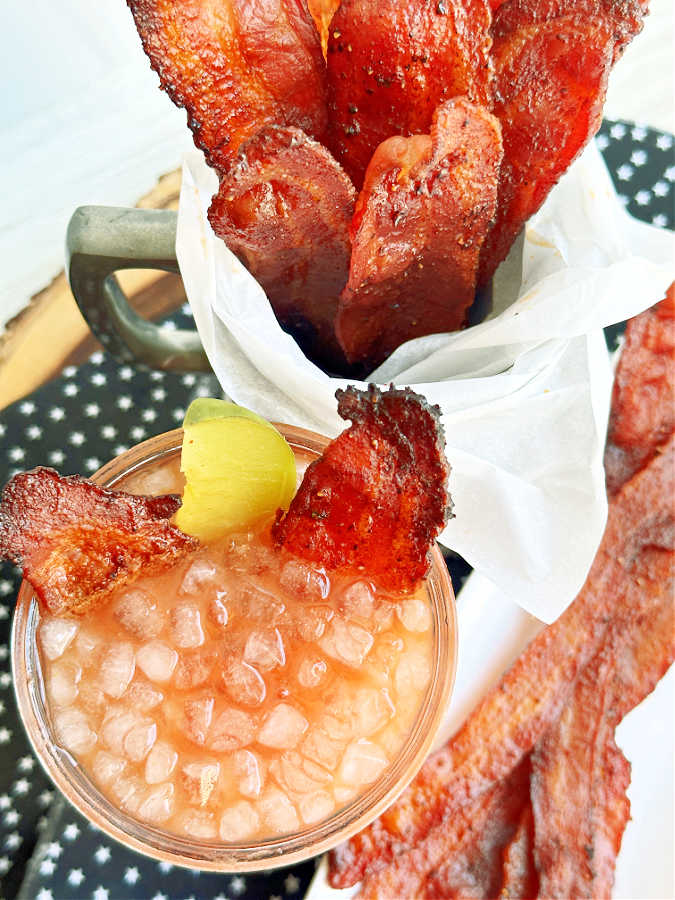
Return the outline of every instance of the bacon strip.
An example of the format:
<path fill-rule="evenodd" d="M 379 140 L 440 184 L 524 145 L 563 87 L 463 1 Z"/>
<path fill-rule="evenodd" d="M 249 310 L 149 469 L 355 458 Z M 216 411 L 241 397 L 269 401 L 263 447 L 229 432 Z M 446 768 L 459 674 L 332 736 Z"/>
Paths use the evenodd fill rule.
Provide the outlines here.
<path fill-rule="evenodd" d="M 493 112 L 501 121 L 504 146 L 504 160 L 501 171 L 496 222 L 482 249 L 478 284 L 487 284 L 528 218 L 537 211 L 552 188 L 600 126 L 608 76 L 613 62 L 630 38 L 640 31 L 643 13 L 637 0 L 615 3 L 608 0 L 509 0 L 495 12 L 492 53 L 495 83 Z"/>
<path fill-rule="evenodd" d="M 631 320 L 626 327 L 624 344 L 615 374 L 605 464 L 608 493 L 613 494 L 623 482 L 642 467 L 668 435 L 675 431 L 675 285 L 671 285 L 664 300 Z"/>
<path fill-rule="evenodd" d="M 450 469 L 444 454 L 444 440 L 439 411 L 409 389 L 381 392 L 372 384 L 366 392 L 350 387 L 336 392 L 339 416 L 354 423 L 333 441 L 308 469 L 285 517 L 279 519 L 273 529 L 274 543 L 307 560 L 319 563 L 331 570 L 347 569 L 360 572 L 388 591 L 413 590 L 429 571 L 432 543 L 450 516 L 450 502 L 446 487 Z"/>
<path fill-rule="evenodd" d="M 219 171 L 227 171 L 241 144 L 267 123 L 296 126 L 317 137 L 322 136 L 326 121 L 325 65 L 317 32 L 304 0 L 127 0 L 146 53 L 163 86 L 175 104 L 186 109 L 196 145 L 205 152 L 208 162 Z"/>
<path fill-rule="evenodd" d="M 570 696 L 576 678 L 597 651 L 612 618 L 626 626 L 653 602 L 654 584 L 642 578 L 639 561 L 646 548 L 661 547 L 672 551 L 675 517 L 672 500 L 675 495 L 675 437 L 611 499 L 606 531 L 586 583 L 576 600 L 557 621 L 539 634 L 472 714 L 451 742 L 429 759 L 409 788 L 380 819 L 332 853 L 331 885 L 339 888 L 358 882 L 369 868 L 389 862 L 396 854 L 418 842 L 431 827 L 454 814 L 507 775 L 558 718 Z"/>
<path fill-rule="evenodd" d="M 528 802 L 522 812 L 516 832 L 511 840 L 504 848 L 502 866 L 502 882 L 498 900 L 531 900 L 538 895 L 538 881 L 533 859 L 533 818 L 531 806 Z"/>
<path fill-rule="evenodd" d="M 424 839 L 396 857 L 390 866 L 369 871 L 360 889 L 358 900 L 388 900 L 395 897 L 399 900 L 420 900 L 424 898 L 494 896 L 499 886 L 493 877 L 491 863 L 500 858 L 501 848 L 515 832 L 523 804 L 528 803 L 529 761 L 524 761 L 501 782 L 495 785 L 469 805 L 431 829 Z"/>
<path fill-rule="evenodd" d="M 264 289 L 282 326 L 291 331 L 307 356 L 331 371 L 342 372 L 347 364 L 335 334 L 335 321 L 339 297 L 347 279 L 350 258 L 349 227 L 355 203 L 355 190 L 345 173 L 325 148 L 298 129 L 268 126 L 242 146 L 232 171 L 223 179 L 209 209 L 209 219 L 214 230 L 241 259 Z"/>
<path fill-rule="evenodd" d="M 499 123 L 491 114 L 461 97 L 442 104 L 435 112 L 430 135 L 391 138 L 378 147 L 369 166 L 352 225 L 352 252 L 349 279 L 341 299 L 337 322 L 337 334 L 349 360 L 364 362 L 369 372 L 402 343 L 418 336 L 457 330 L 465 324 L 468 309 L 474 301 L 479 253 L 494 217 L 502 149 Z"/>
<path fill-rule="evenodd" d="M 444 0 L 440 2 L 421 2 L 417 0 L 342 0 L 331 23 L 327 54 L 328 70 L 329 121 L 326 144 L 360 188 L 372 153 L 383 141 L 395 135 L 428 134 L 435 109 L 446 100 L 463 95 L 489 109 L 491 67 L 489 29 L 491 17 L 487 0 Z"/>
<path fill-rule="evenodd" d="M 22 567 L 24 576 L 31 584 L 40 600 L 51 613 L 81 614 L 105 601 L 112 590 L 152 570 L 170 565 L 197 547 L 197 541 L 181 532 L 167 521 L 180 506 L 180 498 L 173 495 L 143 497 L 105 489 L 77 476 L 63 477 L 52 469 L 41 467 L 18 474 L 4 488 L 0 505 L 0 558 L 7 559 Z"/>

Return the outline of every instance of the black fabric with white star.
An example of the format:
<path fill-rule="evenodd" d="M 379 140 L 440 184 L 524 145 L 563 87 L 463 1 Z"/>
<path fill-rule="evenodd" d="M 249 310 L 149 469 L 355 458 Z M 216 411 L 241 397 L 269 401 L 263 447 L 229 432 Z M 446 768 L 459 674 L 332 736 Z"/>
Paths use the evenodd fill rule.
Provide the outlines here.
<path fill-rule="evenodd" d="M 35 759 L 17 716 L 9 667 L 10 614 L 20 577 L 11 565 L 0 566 L 0 898 L 22 897 L 26 900 L 126 900 L 131 897 L 161 900 L 226 900 L 293 900 L 303 896 L 314 872 L 314 862 L 258 875 L 218 875 L 168 867 L 133 853 L 92 827 L 59 796 Z M 91 474 L 104 462 L 147 437 L 178 426 L 190 401 L 196 396 L 218 394 L 218 384 L 212 376 L 163 374 L 121 364 L 98 352 L 84 365 L 66 368 L 59 378 L 0 413 L 0 485 L 16 471 L 42 464 L 52 465 L 64 473 Z M 675 165 L 672 136 L 628 123 L 605 122 L 597 139 L 623 202 L 634 216 L 662 227 L 673 228 Z M 457 591 L 471 569 L 451 552 L 446 558 Z M 190 327 L 189 310 L 185 308 L 168 319 L 164 328 Z M 608 341 L 613 348 L 621 327 L 607 329 Z"/>

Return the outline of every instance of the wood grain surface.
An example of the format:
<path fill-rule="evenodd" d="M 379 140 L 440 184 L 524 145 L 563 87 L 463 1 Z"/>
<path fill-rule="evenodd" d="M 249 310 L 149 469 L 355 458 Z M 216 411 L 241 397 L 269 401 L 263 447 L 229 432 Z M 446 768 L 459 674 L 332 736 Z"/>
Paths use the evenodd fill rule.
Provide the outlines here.
<path fill-rule="evenodd" d="M 65 366 L 79 364 L 100 347 L 81 314 L 70 290 L 65 274 L 61 272 L 50 285 L 33 297 L 28 307 L 9 323 L 6 331 L 0 338 L 0 410 L 25 396 L 50 379 L 58 375 Z M 149 270 L 129 270 L 118 273 L 118 278 L 131 304 L 140 314 L 149 319 L 156 319 L 175 309 L 186 300 L 181 279 L 173 274 Z M 154 188 L 138 202 L 138 208 L 177 209 L 180 188 L 180 169 L 162 177 Z"/>

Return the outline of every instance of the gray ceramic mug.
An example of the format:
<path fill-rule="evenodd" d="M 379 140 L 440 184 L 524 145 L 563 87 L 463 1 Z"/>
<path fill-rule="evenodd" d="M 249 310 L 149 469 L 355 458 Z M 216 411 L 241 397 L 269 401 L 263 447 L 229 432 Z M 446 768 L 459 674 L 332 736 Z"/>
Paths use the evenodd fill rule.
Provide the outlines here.
<path fill-rule="evenodd" d="M 67 275 L 75 300 L 95 336 L 111 354 L 121 361 L 134 361 L 155 369 L 170 371 L 212 371 L 196 330 L 165 330 L 139 316 L 131 307 L 115 275 L 116 271 L 127 269 L 155 269 L 179 273 L 175 250 L 177 215 L 174 211 L 92 206 L 77 208 L 70 221 L 66 237 Z"/>
<path fill-rule="evenodd" d="M 165 330 L 139 316 L 131 307 L 115 275 L 118 270 L 144 268 L 179 273 L 175 249 L 177 213 L 165 210 L 89 206 L 77 208 L 71 219 L 67 231 L 67 274 L 74 297 L 91 330 L 109 352 L 120 361 L 140 363 L 154 369 L 182 372 L 212 371 L 196 330 Z M 469 324 L 476 324 L 490 314 L 496 314 L 515 300 L 519 289 L 523 247 L 522 232 L 503 264 L 498 269 L 492 284 L 478 293 L 469 314 Z M 500 309 L 493 305 L 494 296 L 500 297 Z"/>

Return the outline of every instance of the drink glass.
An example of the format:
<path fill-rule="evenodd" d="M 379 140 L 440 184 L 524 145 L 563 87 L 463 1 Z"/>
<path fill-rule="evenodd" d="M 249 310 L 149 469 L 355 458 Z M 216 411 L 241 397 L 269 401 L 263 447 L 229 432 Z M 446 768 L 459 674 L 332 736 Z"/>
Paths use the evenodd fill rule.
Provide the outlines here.
<path fill-rule="evenodd" d="M 43 683 L 37 642 L 40 608 L 30 585 L 24 581 L 19 591 L 12 633 L 12 664 L 18 708 L 35 753 L 52 780 L 79 812 L 103 831 L 131 849 L 170 864 L 213 871 L 246 872 L 293 864 L 332 848 L 368 825 L 396 799 L 418 771 L 429 751 L 448 702 L 455 676 L 457 649 L 457 631 L 453 590 L 443 558 L 436 545 L 432 552 L 432 568 L 426 583 L 433 620 L 432 674 L 416 720 L 402 749 L 380 777 L 361 794 L 327 819 L 292 834 L 237 844 L 197 840 L 168 833 L 138 820 L 113 805 L 98 789 L 67 750 L 59 746 L 51 720 Z M 137 445 L 101 468 L 91 479 L 105 487 L 124 489 L 126 480 L 159 463 L 178 459 L 182 442 L 182 430 L 178 428 Z M 322 452 L 329 439 L 300 428 L 278 425 L 294 452 L 299 473 Z"/>

